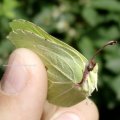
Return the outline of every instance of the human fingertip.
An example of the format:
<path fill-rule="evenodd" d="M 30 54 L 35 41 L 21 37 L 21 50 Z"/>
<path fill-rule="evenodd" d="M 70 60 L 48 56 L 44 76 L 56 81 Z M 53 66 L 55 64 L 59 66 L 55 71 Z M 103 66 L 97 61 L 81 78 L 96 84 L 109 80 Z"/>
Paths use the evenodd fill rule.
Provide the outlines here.
<path fill-rule="evenodd" d="M 26 66 L 22 64 L 27 64 L 23 62 L 23 60 L 19 54 L 19 52 L 14 52 L 10 57 L 8 64 L 6 66 L 7 68 L 1 80 L 1 89 L 4 93 L 11 94 L 15 94 L 19 92 L 24 88 L 29 77 L 29 74 L 27 73 L 29 73 L 27 69 L 27 67 L 24 67 Z"/>
<path fill-rule="evenodd" d="M 52 118 L 51 120 L 81 120 L 79 116 L 77 114 L 70 112 L 67 112 L 63 113 Z"/>

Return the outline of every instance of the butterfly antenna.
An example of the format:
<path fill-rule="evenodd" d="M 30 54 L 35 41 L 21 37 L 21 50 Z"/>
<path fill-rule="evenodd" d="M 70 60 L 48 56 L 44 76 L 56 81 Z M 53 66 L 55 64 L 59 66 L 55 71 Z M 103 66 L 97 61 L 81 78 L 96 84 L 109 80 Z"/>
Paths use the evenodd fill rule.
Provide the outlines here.
<path fill-rule="evenodd" d="M 107 43 L 102 47 L 98 50 L 97 51 L 91 59 L 90 61 L 92 61 L 97 55 L 98 54 L 106 47 L 111 45 L 115 45 L 119 42 L 117 41 L 110 41 Z"/>
<path fill-rule="evenodd" d="M 107 43 L 102 47 L 98 50 L 96 52 L 93 56 L 89 61 L 88 66 L 88 71 L 92 71 L 96 64 L 94 61 L 95 57 L 106 47 L 111 45 L 115 45 L 118 44 L 118 41 L 110 41 Z"/>
<path fill-rule="evenodd" d="M 118 44 L 118 41 L 110 41 L 107 43 L 102 47 L 98 50 L 96 52 L 90 60 L 89 59 L 88 65 L 86 65 L 83 75 L 82 79 L 80 83 L 78 83 L 79 85 L 83 83 L 87 78 L 87 76 L 89 73 L 89 72 L 93 70 L 96 64 L 95 60 L 94 60 L 97 55 L 106 47 L 111 45 L 115 45 Z"/>

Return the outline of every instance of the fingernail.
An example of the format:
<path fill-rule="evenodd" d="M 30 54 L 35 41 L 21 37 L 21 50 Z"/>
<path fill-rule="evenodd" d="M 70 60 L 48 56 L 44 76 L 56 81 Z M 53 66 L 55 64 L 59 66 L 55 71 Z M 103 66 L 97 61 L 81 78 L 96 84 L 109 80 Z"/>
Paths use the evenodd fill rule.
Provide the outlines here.
<path fill-rule="evenodd" d="M 6 70 L 2 78 L 1 83 L 1 88 L 3 92 L 10 94 L 14 94 L 18 93 L 25 87 L 28 77 L 28 72 L 26 68 L 25 69 L 25 65 L 22 64 L 24 64 L 22 58 L 16 53 L 15 55 L 11 55 L 11 56 L 8 63 Z"/>
<path fill-rule="evenodd" d="M 71 113 L 64 113 L 54 118 L 53 120 L 80 120 L 79 116 L 75 115 L 77 114 Z"/>

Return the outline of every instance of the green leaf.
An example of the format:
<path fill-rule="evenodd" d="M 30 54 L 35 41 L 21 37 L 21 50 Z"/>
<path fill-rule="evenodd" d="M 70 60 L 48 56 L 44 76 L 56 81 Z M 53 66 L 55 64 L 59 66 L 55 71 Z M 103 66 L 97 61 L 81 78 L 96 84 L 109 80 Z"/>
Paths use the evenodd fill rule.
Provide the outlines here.
<path fill-rule="evenodd" d="M 112 26 L 112 24 L 110 27 L 106 29 L 105 27 L 100 28 L 98 31 L 101 36 L 107 40 L 109 40 L 112 39 L 110 40 L 115 39 L 119 38 L 120 34 L 119 36 L 119 31 L 117 27 L 116 26 Z"/>
<path fill-rule="evenodd" d="M 0 10 L 1 8 L 0 13 L 1 16 L 5 16 L 9 18 L 15 18 L 16 14 L 14 10 L 16 10 L 14 9 L 18 6 L 18 2 L 15 0 L 10 0 L 12 1 L 8 0 L 3 0 L 3 2 L 4 3 L 0 4 Z"/>
<path fill-rule="evenodd" d="M 94 52 L 95 52 L 93 48 L 93 43 L 92 45 L 91 39 L 90 39 L 87 37 L 83 37 L 79 42 L 78 46 L 80 50 L 81 52 L 82 50 L 82 52 L 86 57 L 90 59 L 91 57 L 92 55 L 93 57 Z M 85 48 L 86 48 L 86 49 L 85 50 Z"/>
<path fill-rule="evenodd" d="M 85 68 L 88 63 L 88 60 L 81 54 L 73 48 L 57 39 L 45 32 L 44 30 L 30 22 L 22 20 L 14 20 L 11 24 L 12 30 L 13 30 L 9 35 L 8 37 L 15 46 L 19 48 L 19 47 L 31 49 L 33 51 L 40 57 L 47 68 L 48 80 L 49 84 L 48 85 L 48 94 L 47 98 L 49 102 L 57 105 L 64 106 L 70 106 L 75 104 L 83 100 L 90 95 L 97 86 L 97 64 L 96 66 L 88 75 L 86 80 L 80 85 L 77 83 L 80 83 L 82 79 Z"/>
<path fill-rule="evenodd" d="M 116 94 L 117 99 L 120 100 L 120 75 L 118 76 L 112 81 L 111 82 L 110 87 L 111 85 L 111 87 L 114 91 Z"/>
<path fill-rule="evenodd" d="M 90 3 L 92 7 L 97 8 L 103 10 L 113 11 L 116 12 L 120 12 L 120 2 L 119 2 L 115 0 L 92 0 L 94 1 L 90 1 L 92 2 Z"/>
<path fill-rule="evenodd" d="M 89 25 L 94 26 L 96 26 L 100 21 L 100 17 L 97 12 L 96 10 L 91 7 L 84 7 L 83 12 L 82 10 L 82 15 L 83 17 Z"/>
<path fill-rule="evenodd" d="M 111 58 L 108 62 L 107 60 L 106 67 L 106 68 L 110 70 L 115 73 L 120 73 L 120 67 L 119 66 L 120 60 L 119 56 L 118 58 Z"/>

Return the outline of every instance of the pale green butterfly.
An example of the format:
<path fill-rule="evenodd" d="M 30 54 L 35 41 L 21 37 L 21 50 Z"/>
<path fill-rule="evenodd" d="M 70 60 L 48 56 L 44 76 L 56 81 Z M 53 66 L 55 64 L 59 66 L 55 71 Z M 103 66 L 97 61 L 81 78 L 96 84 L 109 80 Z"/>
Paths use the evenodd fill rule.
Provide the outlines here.
<path fill-rule="evenodd" d="M 42 29 L 34 24 L 30 22 L 24 20 L 18 19 L 20 20 L 12 20 L 14 21 L 10 23 L 12 30 L 8 36 L 8 39 L 18 48 L 22 47 L 23 48 L 27 48 L 35 52 L 42 60 L 45 65 L 47 69 L 48 79 L 48 93 L 47 98 L 50 103 L 60 106 L 69 106 L 74 105 L 78 103 L 86 98 L 91 95 L 91 93 L 95 90 L 93 89 L 97 89 L 97 81 L 98 65 L 97 65 L 93 62 L 93 58 L 89 61 L 80 53 L 76 50 L 70 46 L 50 35 Z M 114 43 L 113 41 L 109 44 Z"/>

